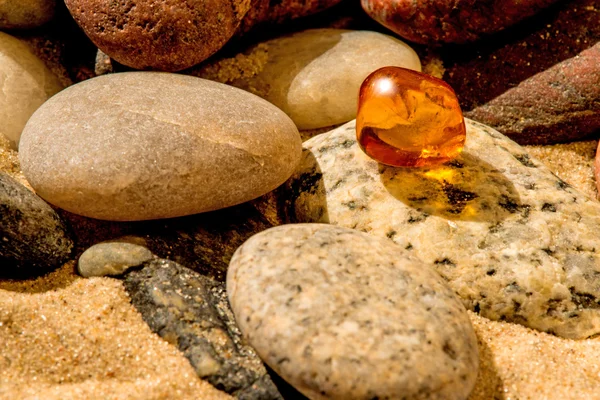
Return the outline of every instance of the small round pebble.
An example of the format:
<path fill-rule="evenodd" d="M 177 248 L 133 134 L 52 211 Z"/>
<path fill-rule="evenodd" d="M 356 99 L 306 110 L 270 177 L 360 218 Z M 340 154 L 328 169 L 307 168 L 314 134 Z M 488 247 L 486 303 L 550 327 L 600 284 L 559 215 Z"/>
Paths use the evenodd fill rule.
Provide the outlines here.
<path fill-rule="evenodd" d="M 36 275 L 58 267 L 69 260 L 73 244 L 68 228 L 55 211 L 46 203 L 27 188 L 5 173 L 0 172 L 0 277 L 24 277 L 30 275 Z"/>
<path fill-rule="evenodd" d="M 78 263 L 78 271 L 81 276 L 85 277 L 115 275 L 120 275 L 127 271 L 129 268 L 141 265 L 143 263 L 152 259 L 153 255 L 149 249 L 143 245 L 143 239 L 140 238 L 142 243 L 136 240 L 129 238 L 123 238 L 119 240 L 99 243 L 88 248 L 80 257 Z"/>
<path fill-rule="evenodd" d="M 227 277 L 228 296 L 240 329 L 264 361 L 287 381 L 310 399 L 465 399 L 473 388 L 478 370 L 477 340 L 465 309 L 455 295 L 432 269 L 410 257 L 405 250 L 389 241 L 350 229 L 320 224 L 299 224 L 275 227 L 253 236 L 237 250 L 231 261 Z"/>

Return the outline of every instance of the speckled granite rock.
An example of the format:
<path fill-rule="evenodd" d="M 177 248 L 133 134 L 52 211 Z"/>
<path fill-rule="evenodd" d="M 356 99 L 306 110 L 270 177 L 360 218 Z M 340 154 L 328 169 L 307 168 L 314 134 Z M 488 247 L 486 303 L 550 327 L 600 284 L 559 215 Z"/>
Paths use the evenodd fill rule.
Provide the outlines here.
<path fill-rule="evenodd" d="M 389 29 L 414 42 L 434 44 L 441 42 L 462 43 L 476 40 L 483 35 L 497 32 L 521 20 L 558 1 L 558 0 L 402 0 L 388 1 L 384 0 L 360 0 L 363 8 L 371 17 Z"/>
<path fill-rule="evenodd" d="M 77 269 L 80 275 L 84 277 L 115 275 L 120 275 L 132 267 L 138 266 L 153 258 L 153 254 L 146 246 L 146 242 L 143 238 L 125 237 L 111 241 L 95 244 L 82 253 L 78 261 Z"/>
<path fill-rule="evenodd" d="M 38 57 L 34 55 L 27 45 L 10 35 L 0 32 L 0 135 L 4 135 L 11 143 L 13 147 L 17 147 L 24 126 L 33 113 L 51 96 L 64 88 L 58 79 L 44 64 Z"/>
<path fill-rule="evenodd" d="M 64 223 L 52 208 L 32 192 L 4 173 L 0 173 L 0 276 L 10 277 L 41 273 L 57 267 L 68 260 L 73 244 Z"/>
<path fill-rule="evenodd" d="M 199 376 L 219 389 L 245 400 L 262 400 L 281 399 L 280 395 L 253 349 L 242 340 L 227 301 L 224 285 L 196 273 L 174 262 L 165 260 L 154 260 L 145 264 L 142 269 L 129 272 L 126 276 L 124 283 L 133 303 L 153 331 L 157 333 L 164 339 L 178 347 L 190 361 Z"/>
<path fill-rule="evenodd" d="M 244 76 L 227 83 L 251 92 L 271 102 L 288 114 L 300 129 L 311 129 L 335 125 L 346 122 L 356 117 L 358 93 L 361 84 L 370 73 L 384 66 L 399 66 L 420 71 L 421 67 L 419 57 L 408 45 L 394 38 L 377 32 L 330 29 L 313 29 L 274 39 L 257 45 L 246 52 L 250 58 L 255 54 L 264 54 L 264 60 L 257 67 L 257 71 L 249 76 Z"/>
<path fill-rule="evenodd" d="M 388 241 L 350 229 L 320 224 L 301 224 L 276 227 L 254 236 L 238 249 L 232 259 L 227 277 L 228 296 L 241 331 L 265 362 L 286 380 L 311 399 L 353 399 L 396 398 L 401 394 L 405 398 L 450 399 L 466 399 L 473 387 L 478 369 L 477 341 L 466 311 L 450 288 L 445 285 L 437 274 L 410 256 L 410 252 Z"/>
<path fill-rule="evenodd" d="M 53 204 L 72 212 L 93 218 L 115 220 L 142 220 L 174 217 L 219 209 L 241 203 L 263 195 L 283 183 L 292 173 L 301 153 L 301 140 L 295 125 L 283 112 L 264 100 L 244 91 L 222 84 L 193 77 L 165 73 L 131 72 L 98 77 L 70 87 L 44 104 L 29 121 L 23 133 L 19 156 L 24 174 L 39 195 Z"/>
<path fill-rule="evenodd" d="M 465 150 L 459 158 L 438 168 L 401 169 L 381 166 L 362 153 L 356 144 L 354 122 L 306 141 L 303 162 L 282 191 L 289 220 L 301 222 L 327 222 L 356 229 L 390 239 L 436 269 L 462 299 L 466 306 L 493 320 L 507 320 L 569 338 L 584 338 L 600 333 L 600 277 L 596 272 L 600 267 L 600 240 L 597 233 L 600 229 L 600 204 L 586 197 L 555 176 L 542 164 L 528 155 L 523 148 L 489 127 L 467 120 L 467 138 Z"/>
<path fill-rule="evenodd" d="M 0 29 L 27 29 L 40 26 L 51 20 L 54 15 L 56 4 L 56 0 L 2 0 L 0 3 Z"/>
<path fill-rule="evenodd" d="M 584 138 L 600 129 L 600 42 L 575 57 L 562 62 L 547 70 L 528 79 L 489 102 L 465 114 L 470 118 L 493 127 L 521 144 L 547 144 L 570 141 Z"/>

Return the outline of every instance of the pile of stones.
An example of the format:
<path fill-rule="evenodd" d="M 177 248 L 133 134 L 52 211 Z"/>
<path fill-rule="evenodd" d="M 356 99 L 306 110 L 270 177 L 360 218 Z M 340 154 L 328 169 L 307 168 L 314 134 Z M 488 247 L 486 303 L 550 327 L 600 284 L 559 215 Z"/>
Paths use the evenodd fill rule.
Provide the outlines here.
<path fill-rule="evenodd" d="M 349 2 L 308 0 L 203 2 L 151 1 L 28 0 L 0 2 L 0 133 L 17 153 L 30 189 L 0 171 L 0 276 L 14 280 L 42 274 L 75 259 L 83 277 L 111 275 L 120 278 L 150 328 L 180 347 L 201 378 L 241 399 L 415 398 L 466 399 L 478 374 L 477 341 L 466 310 L 576 340 L 600 334 L 600 240 L 600 204 L 563 182 L 518 144 L 555 143 L 588 137 L 600 128 L 600 13 L 581 17 L 593 1 L 578 0 L 554 5 L 552 0 L 467 2 L 457 9 L 452 1 L 362 0 L 362 11 Z M 467 115 L 467 145 L 459 157 L 438 167 L 397 168 L 382 166 L 362 153 L 356 141 L 357 89 L 369 73 L 388 64 L 429 73 L 451 82 Z M 60 78 L 19 38 L 26 29 L 61 30 L 58 20 L 76 21 L 80 41 L 93 50 L 87 69 L 63 59 L 74 85 Z M 554 24 L 565 24 L 565 16 L 580 28 L 577 54 L 555 54 L 552 62 L 530 59 L 528 67 L 499 78 L 497 55 L 529 41 Z M 303 25 L 310 28 L 268 38 L 269 29 Z M 306 16 L 325 10 L 326 18 Z M 372 30 L 343 29 L 365 26 Z"/>

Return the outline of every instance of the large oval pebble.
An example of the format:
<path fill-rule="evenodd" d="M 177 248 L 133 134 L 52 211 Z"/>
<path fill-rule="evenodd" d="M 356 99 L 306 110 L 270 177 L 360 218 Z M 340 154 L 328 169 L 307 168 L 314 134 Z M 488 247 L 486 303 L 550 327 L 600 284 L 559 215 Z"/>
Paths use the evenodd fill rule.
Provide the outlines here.
<path fill-rule="evenodd" d="M 418 56 L 413 49 L 398 39 L 376 32 L 333 29 L 313 29 L 274 39 L 258 45 L 248 51 L 248 58 L 254 60 L 255 73 L 250 76 L 243 76 L 230 82 L 234 86 L 242 88 L 267 99 L 288 114 L 300 129 L 311 129 L 329 126 L 346 122 L 356 117 L 358 93 L 361 84 L 370 73 L 384 66 L 398 66 L 421 71 L 421 64 Z"/>
<path fill-rule="evenodd" d="M 99 219 L 118 220 L 142 220 L 182 216 L 226 207 L 253 199 L 274 189 L 291 175 L 301 156 L 301 141 L 295 125 L 284 113 L 269 103 L 249 93 L 221 84 L 193 77 L 165 73 L 131 72 L 100 77 L 72 86 L 50 100 L 34 114 L 24 130 L 19 154 L 24 174 L 39 195 L 48 201 L 71 212 Z"/>
<path fill-rule="evenodd" d="M 39 58 L 32 53 L 29 47 L 14 37 L 4 33 L 0 32 L 0 135 L 4 135 L 16 149 L 23 129 L 31 115 L 51 96 L 64 88 L 58 79 L 45 65 Z"/>
<path fill-rule="evenodd" d="M 350 229 L 320 224 L 299 224 L 276 227 L 255 235 L 237 250 L 232 259 L 227 277 L 228 294 L 237 321 L 243 333 L 264 361 L 286 380 L 311 399 L 390 399 L 394 398 L 465 399 L 473 387 L 478 369 L 477 341 L 466 311 L 454 294 L 431 268 L 409 257 L 406 250 L 384 239 Z"/>

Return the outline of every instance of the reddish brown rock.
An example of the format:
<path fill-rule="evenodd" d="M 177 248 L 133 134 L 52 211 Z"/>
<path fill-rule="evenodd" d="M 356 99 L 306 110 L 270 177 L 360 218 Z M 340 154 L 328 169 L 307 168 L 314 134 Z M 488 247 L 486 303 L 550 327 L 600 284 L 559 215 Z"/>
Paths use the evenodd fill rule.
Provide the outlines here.
<path fill-rule="evenodd" d="M 446 71 L 443 77 L 455 90 L 464 111 L 471 110 L 488 102 L 527 79 L 565 60 L 573 57 L 600 41 L 600 7 L 597 0 L 571 0 L 560 2 L 512 28 L 478 42 L 467 45 L 455 46 L 446 46 L 438 50 Z"/>
<path fill-rule="evenodd" d="M 594 46 L 575 57 L 562 62 L 549 69 L 530 78 L 488 103 L 465 114 L 468 117 L 493 127 L 521 144 L 547 144 L 582 139 L 600 128 L 600 42 Z"/>
<path fill-rule="evenodd" d="M 453 43 L 463 43 L 476 40 L 482 35 L 497 32 L 533 14 L 557 1 L 558 0 L 361 0 L 362 7 L 371 17 L 383 25 L 407 39 L 418 43 L 431 44 L 440 42 Z"/>
<path fill-rule="evenodd" d="M 265 22 L 278 22 L 307 15 L 319 11 L 341 0 L 284 0 L 273 6 L 268 0 L 149 0 L 145 1 L 137 0 L 106 1 L 102 0 L 65 0 L 66 5 L 76 21 L 98 48 L 118 62 L 133 68 L 172 71 L 178 71 L 192 66 L 204 60 L 218 50 L 237 32 L 246 32 L 256 25 Z"/>

